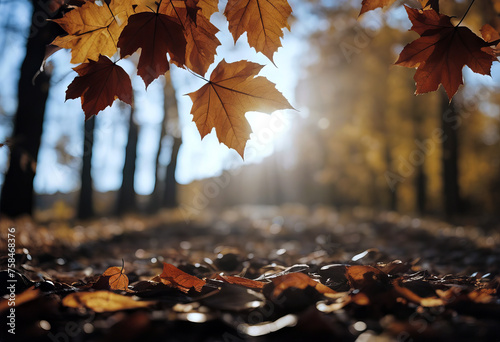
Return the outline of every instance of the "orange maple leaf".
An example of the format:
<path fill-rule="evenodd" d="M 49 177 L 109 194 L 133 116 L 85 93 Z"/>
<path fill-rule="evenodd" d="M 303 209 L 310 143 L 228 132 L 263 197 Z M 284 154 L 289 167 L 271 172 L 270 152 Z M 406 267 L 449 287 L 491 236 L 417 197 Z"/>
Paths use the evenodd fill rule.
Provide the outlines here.
<path fill-rule="evenodd" d="M 229 147 L 234 149 L 243 157 L 245 147 L 252 131 L 250 126 L 244 114 L 249 111 L 272 112 L 279 109 L 294 109 L 276 88 L 274 84 L 263 77 L 256 77 L 264 65 L 245 61 L 240 61 L 232 63 L 227 63 L 223 59 L 213 71 L 208 83 L 195 92 L 188 94 L 193 102 L 191 113 L 202 138 L 215 129 L 219 141 Z"/>
<path fill-rule="evenodd" d="M 100 111 L 111 105 L 114 101 L 117 98 L 128 104 L 132 104 L 133 94 L 131 81 L 127 73 L 119 66 L 114 63 L 108 58 L 101 55 L 97 62 L 91 60 L 74 68 L 78 75 L 67 88 L 66 93 L 66 99 L 74 99 L 81 97 L 82 106 L 87 120 L 93 115 L 95 115 Z"/>
<path fill-rule="evenodd" d="M 230 284 L 243 286 L 245 287 L 259 290 L 263 288 L 266 284 L 265 282 L 257 281 L 242 277 L 236 276 L 230 276 L 218 274 L 215 279 L 223 281 Z"/>
<path fill-rule="evenodd" d="M 218 0 L 199 0 L 197 4 L 197 5 L 200 9 L 201 14 L 202 14 L 208 19 L 210 19 L 211 15 L 216 12 L 218 12 Z"/>
<path fill-rule="evenodd" d="M 490 47 L 491 43 L 486 42 L 466 27 L 455 26 L 451 22 L 451 17 L 440 14 L 432 10 L 417 10 L 404 6 L 413 25 L 411 29 L 422 36 L 404 47 L 398 59 L 395 64 L 407 67 L 417 68 L 414 78 L 416 82 L 416 95 L 437 90 L 441 83 L 447 93 L 450 100 L 463 82 L 462 77 L 462 69 L 466 64 L 472 71 L 489 76 L 492 63 L 496 58 L 493 51 Z"/>
<path fill-rule="evenodd" d="M 195 291 L 200 292 L 206 283 L 205 281 L 189 274 L 179 269 L 173 265 L 168 263 L 164 263 L 163 271 L 160 275 L 160 280 L 166 280 L 165 284 L 175 287 L 180 290 L 186 293 L 193 287 Z"/>
<path fill-rule="evenodd" d="M 244 32 L 247 32 L 248 41 L 250 46 L 255 48 L 257 52 L 261 52 L 272 61 L 273 55 L 281 45 L 280 38 L 283 38 L 283 28 L 291 29 L 288 23 L 288 18 L 291 14 L 292 10 L 287 0 L 229 0 L 226 6 L 224 13 L 229 23 L 229 31 L 232 33 L 235 43 Z"/>
<path fill-rule="evenodd" d="M 186 54 L 185 65 L 190 69 L 201 75 L 205 74 L 209 67 L 214 61 L 217 47 L 221 44 L 215 35 L 220 31 L 199 11 L 198 12 L 195 20 L 190 16 L 185 1 L 174 1 L 170 0 L 166 2 L 165 14 L 176 18 L 182 25 L 187 43 L 186 48 Z"/>
<path fill-rule="evenodd" d="M 118 46 L 120 49 L 120 54 L 122 58 L 132 54 L 141 47 L 141 55 L 137 66 L 138 74 L 144 81 L 147 87 L 154 80 L 161 75 L 165 74 L 169 69 L 167 53 L 170 55 L 170 60 L 181 66 L 185 64 L 186 44 L 187 44 L 181 24 L 178 19 L 165 13 L 167 6 L 166 2 L 162 2 L 154 8 L 143 6 L 139 6 L 136 14 L 129 17 L 128 24 L 123 30 L 118 41 Z"/>
<path fill-rule="evenodd" d="M 69 35 L 63 36 L 59 36 L 51 44 L 64 48 L 71 49 L 72 58 L 70 62 L 76 64 L 85 62 L 88 60 L 97 60 L 100 55 L 113 56 L 117 50 L 117 45 L 118 39 L 123 29 L 126 25 L 128 16 L 132 13 L 132 7 L 127 1 L 111 0 L 109 5 L 100 6 L 92 2 L 87 2 L 80 7 L 78 7 L 65 14 L 62 18 L 53 20 L 61 26 Z"/>
<path fill-rule="evenodd" d="M 274 297 L 277 297 L 282 294 L 285 290 L 289 288 L 293 288 L 304 289 L 308 287 L 312 287 L 316 289 L 319 293 L 326 294 L 328 293 L 331 294 L 335 293 L 335 291 L 315 280 L 311 278 L 307 275 L 299 272 L 300 273 L 291 273 L 276 277 L 272 279 L 272 284 L 274 285 L 273 294 Z"/>

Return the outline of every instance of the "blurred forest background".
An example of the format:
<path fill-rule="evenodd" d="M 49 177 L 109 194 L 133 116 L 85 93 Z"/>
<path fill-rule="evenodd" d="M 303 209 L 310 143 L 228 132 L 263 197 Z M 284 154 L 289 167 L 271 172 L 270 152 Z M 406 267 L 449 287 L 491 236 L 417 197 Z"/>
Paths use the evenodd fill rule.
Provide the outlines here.
<path fill-rule="evenodd" d="M 246 152 L 247 160 L 244 164 L 235 152 L 218 145 L 213 136 L 200 141 L 189 113 L 190 102 L 182 95 L 196 89 L 196 79 L 174 68 L 169 76 L 153 84 L 145 94 L 142 81 L 134 81 L 136 100 L 133 108 L 116 104 L 85 123 L 78 101 L 64 102 L 64 91 L 72 76 L 67 52 L 60 51 L 49 58 L 44 71 L 32 82 L 45 54 L 45 45 L 61 32 L 57 25 L 44 20 L 59 15 L 52 1 L 0 0 L 0 142 L 6 142 L 0 150 L 0 165 L 2 189 L 0 210 L 9 217 L 32 213 L 40 220 L 81 218 L 134 212 L 153 213 L 163 208 L 179 207 L 187 220 L 207 209 L 243 204 L 278 205 L 294 202 L 308 205 L 359 206 L 405 213 L 453 218 L 466 217 L 497 221 L 500 208 L 500 66 L 495 62 L 491 79 L 466 72 L 465 84 L 450 104 L 442 91 L 415 97 L 414 70 L 393 66 L 399 52 L 416 35 L 408 31 L 410 23 L 402 6 L 368 13 L 358 20 L 360 1 L 290 1 L 295 16 L 275 62 L 279 69 L 269 65 L 270 78 L 298 110 L 267 115 L 256 113 L 248 114 L 255 132 Z M 476 33 L 484 22 L 498 28 L 499 1 L 485 0 L 475 3 L 464 22 Z M 469 2 L 441 0 L 441 12 L 461 18 Z M 254 58 L 250 49 L 239 42 L 232 50 L 218 53 L 227 59 Z M 418 7 L 418 1 L 408 3 Z"/>

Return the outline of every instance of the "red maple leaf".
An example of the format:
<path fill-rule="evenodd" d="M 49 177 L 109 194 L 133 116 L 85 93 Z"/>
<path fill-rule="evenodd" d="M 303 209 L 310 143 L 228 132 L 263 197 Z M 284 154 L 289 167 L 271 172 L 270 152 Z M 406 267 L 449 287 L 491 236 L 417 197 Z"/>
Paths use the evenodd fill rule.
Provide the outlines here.
<path fill-rule="evenodd" d="M 98 61 L 91 60 L 74 68 L 78 75 L 67 88 L 66 95 L 66 99 L 74 99 L 81 97 L 82 106 L 87 120 L 93 115 L 95 115 L 100 111 L 111 105 L 117 98 L 128 104 L 132 104 L 133 96 L 131 81 L 127 73 L 119 66 L 114 63 L 106 56 L 100 55 Z"/>
<path fill-rule="evenodd" d="M 462 69 L 466 65 L 474 72 L 485 75 L 490 75 L 491 63 L 496 60 L 493 50 L 489 47 L 491 44 L 474 34 L 469 28 L 451 24 L 451 17 L 440 14 L 433 10 L 418 10 L 404 6 L 413 25 L 411 29 L 418 33 L 421 37 L 406 45 L 395 64 L 407 67 L 417 68 L 414 78 L 416 82 L 416 95 L 437 90 L 441 83 L 447 93 L 450 100 L 463 82 L 462 77 Z"/>
<path fill-rule="evenodd" d="M 145 7 L 142 12 L 130 16 L 127 25 L 123 30 L 117 44 L 120 49 L 120 54 L 122 58 L 132 54 L 141 47 L 141 55 L 137 67 L 138 75 L 142 77 L 147 87 L 151 82 L 161 75 L 165 74 L 169 69 L 169 65 L 167 57 L 167 52 L 170 56 L 170 60 L 181 66 L 185 64 L 186 47 L 187 43 L 184 35 L 183 28 L 177 19 L 163 13 L 166 8 L 167 4 L 160 4 L 155 11 Z"/>

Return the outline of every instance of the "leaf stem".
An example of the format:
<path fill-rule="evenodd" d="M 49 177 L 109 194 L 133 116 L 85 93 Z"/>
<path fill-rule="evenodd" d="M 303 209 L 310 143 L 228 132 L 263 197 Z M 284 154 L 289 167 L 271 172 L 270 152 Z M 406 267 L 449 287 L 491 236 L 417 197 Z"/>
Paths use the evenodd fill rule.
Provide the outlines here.
<path fill-rule="evenodd" d="M 455 27 L 458 27 L 462 22 L 464 20 L 468 13 L 475 1 L 476 0 L 472 0 L 469 5 L 466 11 L 463 16 L 459 22 Z"/>
<path fill-rule="evenodd" d="M 194 72 L 188 68 L 185 69 L 193 75 L 203 80 L 208 83 L 209 83 L 211 82 L 202 76 Z"/>

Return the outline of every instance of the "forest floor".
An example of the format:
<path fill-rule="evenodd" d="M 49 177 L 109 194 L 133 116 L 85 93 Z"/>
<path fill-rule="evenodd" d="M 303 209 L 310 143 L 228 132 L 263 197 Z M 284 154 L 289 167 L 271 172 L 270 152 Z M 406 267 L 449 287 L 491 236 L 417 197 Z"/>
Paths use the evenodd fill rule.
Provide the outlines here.
<path fill-rule="evenodd" d="M 208 211 L 187 224 L 179 210 L 165 211 L 153 216 L 96 219 L 86 222 L 66 222 L 36 223 L 27 218 L 14 221 L 0 221 L 1 232 L 0 249 L 7 251 L 8 228 L 16 228 L 10 237 L 15 239 L 15 265 L 3 251 L 0 266 L 2 282 L 0 308 L 1 340 L 30 341 L 374 341 L 500 341 L 500 226 L 496 224 L 452 225 L 435 219 L 410 217 L 391 212 L 378 212 L 361 208 L 338 210 L 326 207 L 309 208 L 299 205 L 286 205 L 279 207 L 240 206 L 218 212 Z M 13 320 L 9 304 L 16 301 Z M 15 296 L 9 293 L 11 284 L 15 284 Z"/>

